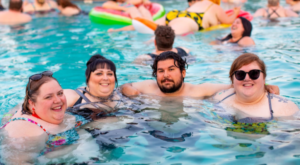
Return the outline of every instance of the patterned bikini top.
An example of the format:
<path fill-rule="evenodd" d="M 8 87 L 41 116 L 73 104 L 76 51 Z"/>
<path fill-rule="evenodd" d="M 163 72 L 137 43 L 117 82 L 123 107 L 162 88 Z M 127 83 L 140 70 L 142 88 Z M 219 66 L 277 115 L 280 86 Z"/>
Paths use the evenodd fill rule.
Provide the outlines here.
<path fill-rule="evenodd" d="M 84 117 L 78 115 L 74 115 L 74 114 L 68 112 L 68 114 L 75 116 L 76 120 L 74 128 L 71 129 L 61 133 L 55 134 L 51 134 L 40 124 L 31 119 L 27 118 L 20 117 L 9 120 L 6 124 L 1 127 L 0 128 L 1 129 L 3 128 L 11 122 L 19 120 L 22 120 L 30 122 L 37 125 L 38 126 L 48 135 L 48 140 L 46 143 L 46 148 L 42 151 L 40 155 L 42 155 L 51 151 L 56 147 L 63 145 L 67 145 L 75 143 L 79 138 L 79 136 L 76 130 L 76 128 L 80 127 L 80 126 L 85 124 L 89 122 L 88 120 L 84 119 Z"/>

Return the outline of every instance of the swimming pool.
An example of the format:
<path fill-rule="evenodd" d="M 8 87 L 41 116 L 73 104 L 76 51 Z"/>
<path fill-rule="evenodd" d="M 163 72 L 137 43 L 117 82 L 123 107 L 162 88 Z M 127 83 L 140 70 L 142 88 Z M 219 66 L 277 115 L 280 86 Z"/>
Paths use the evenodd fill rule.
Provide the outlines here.
<path fill-rule="evenodd" d="M 171 100 L 165 100 L 159 103 L 159 98 L 142 98 L 144 105 L 135 104 L 140 113 L 134 113 L 125 109 L 118 113 L 118 122 L 103 125 L 101 131 L 112 130 L 98 139 L 103 140 L 111 138 L 116 140 L 115 146 L 105 145 L 94 147 L 95 151 L 89 153 L 83 158 L 74 152 L 85 151 L 86 145 L 73 152 L 73 157 L 62 159 L 53 159 L 52 163 L 68 163 L 83 162 L 117 164 L 225 164 L 270 164 L 274 162 L 282 164 L 296 164 L 300 161 L 298 121 L 277 122 L 270 124 L 268 129 L 269 135 L 256 135 L 251 138 L 223 130 L 227 126 L 216 120 L 211 112 L 213 108 L 210 102 L 194 99 L 184 99 L 183 104 L 170 106 Z M 155 46 L 147 43 L 151 36 L 134 32 L 107 33 L 108 26 L 90 24 L 88 16 L 80 16 L 67 18 L 54 14 L 43 16 L 36 16 L 31 23 L 16 28 L 0 27 L 0 115 L 4 113 L 22 101 L 25 94 L 24 89 L 30 75 L 46 70 L 51 70 L 64 88 L 74 89 L 85 84 L 84 72 L 86 68 L 85 64 L 91 55 L 99 53 L 116 62 L 119 85 L 126 83 L 151 79 L 151 68 L 147 66 L 139 66 L 131 63 L 139 54 L 151 52 Z M 282 19 L 278 22 L 270 22 L 259 19 L 252 21 L 254 28 L 252 34 L 257 46 L 245 49 L 229 46 L 212 46 L 207 43 L 218 37 L 226 35 L 230 30 L 215 31 L 176 38 L 175 46 L 183 46 L 191 49 L 193 54 L 197 61 L 189 66 L 185 81 L 195 84 L 207 82 L 222 83 L 230 83 L 228 76 L 229 69 L 233 60 L 243 52 L 252 52 L 258 54 L 265 62 L 267 66 L 267 83 L 280 86 L 282 96 L 288 97 L 300 107 L 300 49 L 299 18 Z M 174 9 L 185 9 L 186 1 L 178 0 L 160 2 L 165 6 L 167 11 Z M 255 0 L 246 2 L 245 9 L 253 14 L 256 9 L 265 6 L 264 1 Z M 89 11 L 95 4 L 90 5 L 78 3 L 83 9 Z M 40 164 L 50 163 L 51 159 L 39 158 Z M 93 133 L 98 130 L 89 130 Z M 93 146 L 92 142 L 87 144 Z"/>

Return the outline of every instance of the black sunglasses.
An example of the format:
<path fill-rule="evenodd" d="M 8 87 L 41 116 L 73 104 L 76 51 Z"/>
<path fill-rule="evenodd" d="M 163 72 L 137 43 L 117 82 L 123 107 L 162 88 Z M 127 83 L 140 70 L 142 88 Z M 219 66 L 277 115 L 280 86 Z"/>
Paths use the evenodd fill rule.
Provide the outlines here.
<path fill-rule="evenodd" d="M 261 70 L 255 69 L 253 70 L 248 71 L 250 72 L 246 72 L 242 70 L 235 71 L 234 74 L 237 80 L 241 81 L 244 80 L 247 74 L 249 75 L 250 79 L 255 80 L 259 78 Z"/>
<path fill-rule="evenodd" d="M 30 95 L 31 94 L 30 85 L 30 80 L 34 81 L 38 81 L 39 80 L 44 76 L 52 77 L 53 73 L 54 72 L 48 71 L 44 71 L 44 72 L 37 74 L 35 74 L 29 77 L 28 87 L 28 91 Z"/>

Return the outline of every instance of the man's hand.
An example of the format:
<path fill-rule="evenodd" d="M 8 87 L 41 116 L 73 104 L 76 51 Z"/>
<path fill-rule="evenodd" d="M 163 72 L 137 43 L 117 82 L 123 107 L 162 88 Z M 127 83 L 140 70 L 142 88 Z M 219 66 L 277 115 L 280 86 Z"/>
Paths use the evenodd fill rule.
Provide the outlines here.
<path fill-rule="evenodd" d="M 280 94 L 280 90 L 278 86 L 274 85 L 266 85 L 266 88 L 269 93 L 272 93 L 278 95 Z"/>

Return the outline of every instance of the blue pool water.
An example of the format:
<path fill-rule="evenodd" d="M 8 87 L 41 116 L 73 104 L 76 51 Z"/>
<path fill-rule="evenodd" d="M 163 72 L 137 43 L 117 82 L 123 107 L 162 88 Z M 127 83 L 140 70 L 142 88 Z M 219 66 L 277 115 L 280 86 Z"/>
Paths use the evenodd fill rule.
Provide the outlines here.
<path fill-rule="evenodd" d="M 97 140 L 117 139 L 113 147 L 94 145 L 93 150 L 82 156 L 77 152 L 86 152 L 93 142 L 83 141 L 81 146 L 68 157 L 60 158 L 51 158 L 41 157 L 39 160 L 41 164 L 50 163 L 78 163 L 82 162 L 116 164 L 226 164 L 279 164 L 296 164 L 300 162 L 299 141 L 299 120 L 270 123 L 268 127 L 269 135 L 255 135 L 251 136 L 224 131 L 228 126 L 217 120 L 211 112 L 213 106 L 210 102 L 194 99 L 184 99 L 183 104 L 170 106 L 170 99 L 159 102 L 159 98 L 142 98 L 137 100 L 143 100 L 143 104 L 136 103 L 136 109 L 141 113 L 134 113 L 125 109 L 117 113 L 118 121 L 101 125 L 101 131 L 109 130 L 107 134 L 97 138 Z M 51 69 L 63 88 L 75 89 L 86 84 L 84 74 L 87 60 L 94 54 L 99 53 L 116 62 L 119 85 L 126 83 L 152 79 L 150 66 L 141 66 L 131 63 L 138 55 L 154 51 L 154 45 L 148 42 L 152 36 L 133 32 L 106 33 L 112 27 L 91 24 L 87 15 L 67 18 L 56 14 L 42 16 L 35 16 L 32 22 L 23 26 L 12 28 L 0 26 L 0 117 L 10 109 L 22 101 L 25 94 L 25 87 L 31 74 Z M 290 19 L 281 19 L 277 22 L 270 22 L 260 19 L 256 19 L 252 21 L 254 27 L 252 35 L 256 43 L 256 47 L 246 48 L 227 46 L 212 46 L 208 43 L 216 38 L 228 34 L 229 29 L 191 35 L 176 38 L 175 45 L 189 48 L 197 60 L 189 65 L 185 81 L 194 84 L 207 82 L 220 83 L 230 83 L 228 76 L 229 69 L 232 62 L 237 56 L 244 52 L 252 52 L 260 56 L 265 62 L 267 66 L 267 83 L 280 86 L 280 94 L 292 100 L 300 107 L 300 32 L 300 17 Z M 185 9 L 187 4 L 182 0 L 166 0 L 161 2 L 165 6 L 167 11 L 174 9 Z M 266 5 L 266 1 L 258 0 L 249 0 L 243 8 L 253 14 L 257 9 Z M 86 11 L 102 3 L 87 4 L 77 3 Z M 284 0 L 280 3 L 284 6 Z"/>

